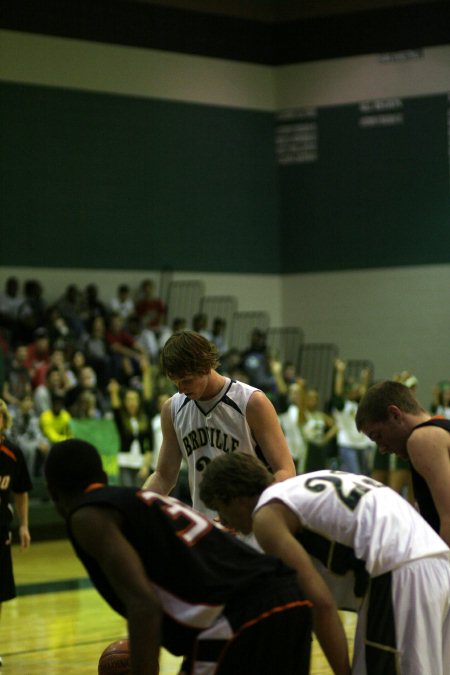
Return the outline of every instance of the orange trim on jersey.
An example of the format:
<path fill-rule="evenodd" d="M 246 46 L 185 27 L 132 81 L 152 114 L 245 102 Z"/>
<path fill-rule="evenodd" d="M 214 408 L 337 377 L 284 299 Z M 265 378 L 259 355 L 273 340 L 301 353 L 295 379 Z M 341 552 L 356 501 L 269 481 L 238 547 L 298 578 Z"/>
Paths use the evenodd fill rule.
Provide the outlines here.
<path fill-rule="evenodd" d="M 17 462 L 17 458 L 13 451 L 3 445 L 1 445 L 0 448 L 0 452 L 4 452 L 6 454 L 12 459 Z"/>
<path fill-rule="evenodd" d="M 444 418 L 446 417 L 442 415 L 435 415 L 430 418 L 432 419 L 446 419 L 448 418 Z"/>
<path fill-rule="evenodd" d="M 104 483 L 93 483 L 89 485 L 84 489 L 84 493 L 88 493 L 93 491 L 94 490 L 99 489 L 106 486 L 106 484 Z"/>
<path fill-rule="evenodd" d="M 248 621 L 241 626 L 228 642 L 225 648 L 221 653 L 217 661 L 217 666 L 219 667 L 231 646 L 243 631 L 276 613 L 302 606 L 312 608 L 314 604 L 308 600 L 298 600 L 275 607 L 265 612 L 264 612 L 254 619 Z"/>
<path fill-rule="evenodd" d="M 267 618 L 271 615 L 277 613 L 296 607 L 303 606 L 311 608 L 313 607 L 312 601 L 306 600 L 302 601 L 298 600 L 279 606 L 272 608 L 268 611 L 264 612 L 257 617 L 243 624 L 239 629 L 237 634 L 262 620 Z"/>

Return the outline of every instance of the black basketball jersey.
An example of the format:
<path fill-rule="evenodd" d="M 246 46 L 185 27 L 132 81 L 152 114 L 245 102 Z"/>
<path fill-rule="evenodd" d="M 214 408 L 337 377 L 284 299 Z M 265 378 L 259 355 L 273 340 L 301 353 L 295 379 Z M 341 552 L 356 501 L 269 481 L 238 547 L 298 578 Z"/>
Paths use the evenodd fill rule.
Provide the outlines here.
<path fill-rule="evenodd" d="M 185 653 L 194 635 L 211 625 L 220 615 L 244 603 L 246 596 L 274 587 L 278 580 L 291 579 L 295 587 L 294 573 L 275 558 L 261 554 L 215 524 L 203 515 L 175 499 L 144 490 L 111 486 L 98 488 L 84 495 L 69 516 L 68 529 L 74 547 L 98 591 L 115 610 L 126 617 L 125 609 L 97 563 L 78 546 L 70 530 L 70 518 L 75 511 L 87 505 L 117 509 L 123 516 L 123 533 L 139 555 L 163 610 L 163 645 L 175 654 Z"/>
<path fill-rule="evenodd" d="M 438 534 L 440 530 L 440 518 L 437 510 L 430 490 L 425 480 L 415 469 L 410 461 L 414 493 L 421 515 L 430 525 Z M 423 427 L 430 426 L 436 426 L 442 428 L 450 433 L 450 421 L 444 418 L 434 417 L 427 421 L 416 426 L 413 430 Z"/>
<path fill-rule="evenodd" d="M 31 489 L 32 485 L 26 463 L 22 452 L 19 447 L 7 439 L 3 438 L 0 444 L 0 530 L 4 531 L 9 528 L 13 516 L 12 499 L 12 493 L 22 493 L 27 492 Z"/>

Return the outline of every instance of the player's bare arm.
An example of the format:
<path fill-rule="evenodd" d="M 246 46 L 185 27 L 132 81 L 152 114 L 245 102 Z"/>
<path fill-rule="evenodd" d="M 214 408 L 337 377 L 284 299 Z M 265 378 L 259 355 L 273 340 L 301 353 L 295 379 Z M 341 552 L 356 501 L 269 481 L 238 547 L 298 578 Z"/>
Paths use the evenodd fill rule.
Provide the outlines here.
<path fill-rule="evenodd" d="M 20 544 L 23 549 L 29 548 L 31 541 L 28 522 L 29 510 L 29 496 L 27 492 L 23 493 L 14 493 L 14 499 L 19 521 L 19 530 Z"/>
<path fill-rule="evenodd" d="M 182 457 L 172 420 L 171 409 L 171 398 L 165 402 L 162 408 L 161 415 L 161 424 L 163 439 L 158 458 L 156 469 L 145 482 L 143 486 L 146 489 L 150 489 L 159 494 L 168 495 L 176 485 L 177 480 L 181 464 Z"/>
<path fill-rule="evenodd" d="M 430 490 L 440 518 L 440 535 L 450 547 L 450 459 L 449 436 L 448 432 L 438 427 L 426 427 L 417 429 L 412 433 L 408 440 L 408 453 L 410 460 L 417 471 L 425 480 Z"/>
<path fill-rule="evenodd" d="M 96 560 L 105 573 L 112 587 L 125 606 L 128 624 L 131 659 L 131 675 L 157 675 L 159 668 L 158 664 L 160 644 L 161 611 L 160 604 L 152 589 L 139 556 L 123 535 L 119 526 L 120 516 L 109 509 L 86 507 L 76 511 L 71 521 L 73 534 L 79 545 Z"/>
<path fill-rule="evenodd" d="M 296 570 L 298 583 L 303 593 L 313 604 L 313 623 L 314 631 L 329 663 L 335 675 L 349 675 L 351 671 L 346 636 L 333 598 L 326 584 L 312 563 L 308 554 L 295 537 L 295 533 L 301 531 L 301 525 L 298 517 L 285 506 L 279 502 L 274 501 L 264 506 L 256 512 L 254 517 L 253 530 L 257 540 L 264 551 L 279 558 L 290 567 Z"/>
<path fill-rule="evenodd" d="M 277 482 L 296 475 L 295 465 L 291 454 L 277 414 L 273 405 L 263 392 L 257 391 L 252 394 L 247 405 L 246 416 L 253 435 L 273 473 Z"/>

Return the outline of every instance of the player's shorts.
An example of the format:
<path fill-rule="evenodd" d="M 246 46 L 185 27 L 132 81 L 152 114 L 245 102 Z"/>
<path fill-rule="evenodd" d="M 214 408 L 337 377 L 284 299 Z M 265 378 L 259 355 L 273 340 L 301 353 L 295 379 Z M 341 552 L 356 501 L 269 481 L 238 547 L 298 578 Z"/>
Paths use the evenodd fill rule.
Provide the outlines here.
<path fill-rule="evenodd" d="M 5 542 L 10 538 L 9 532 L 1 530 L 0 533 L 0 602 L 10 600 L 16 597 L 16 590 L 14 581 L 10 543 Z"/>
<path fill-rule="evenodd" d="M 403 565 L 391 572 L 371 579 L 370 586 L 359 614 L 355 637 L 352 671 L 353 675 L 421 675 L 430 674 L 450 675 L 450 561 L 445 555 L 423 558 Z"/>
<path fill-rule="evenodd" d="M 191 675 L 236 675 L 241 673 L 247 675 L 309 675 L 312 632 L 311 603 L 305 600 L 292 578 L 288 583 L 277 584 L 272 593 L 268 593 L 266 589 L 259 589 L 251 594 L 244 593 L 238 603 L 231 607 L 227 605 L 226 613 L 215 623 L 197 637 L 191 656 L 184 661 L 181 672 Z"/>

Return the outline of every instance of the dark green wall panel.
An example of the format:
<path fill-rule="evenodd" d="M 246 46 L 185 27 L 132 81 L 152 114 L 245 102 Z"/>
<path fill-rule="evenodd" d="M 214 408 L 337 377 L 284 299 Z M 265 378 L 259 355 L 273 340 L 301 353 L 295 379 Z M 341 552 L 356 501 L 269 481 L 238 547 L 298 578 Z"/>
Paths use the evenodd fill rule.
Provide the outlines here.
<path fill-rule="evenodd" d="M 273 142 L 273 116 L 269 113 L 191 104 L 143 99 L 3 83 L 0 90 L 1 139 L 0 172 L 3 217 L 10 233 L 1 248 L 1 264 L 65 267 L 159 269 L 165 267 L 189 271 L 279 273 L 281 257 L 278 224 L 277 186 Z"/>
<path fill-rule="evenodd" d="M 24 266 L 148 269 L 172 268 L 181 271 L 251 273 L 286 273 L 444 263 L 450 260 L 450 196 L 447 95 L 401 99 L 396 110 L 378 109 L 373 101 L 365 112 L 358 104 L 319 108 L 316 113 L 318 161 L 276 166 L 274 159 L 274 121 L 271 113 L 17 85 L 4 83 L 0 88 L 0 173 L 2 222 L 9 228 L 0 248 L 0 264 Z M 382 115 L 401 115 L 401 124 L 383 124 Z M 375 124 L 361 124 L 370 116 Z"/>
<path fill-rule="evenodd" d="M 447 116 L 448 112 L 447 97 L 443 95 L 403 99 L 396 110 L 374 108 L 365 114 L 357 104 L 318 109 L 316 118 L 318 161 L 287 164 L 280 167 L 281 215 L 284 247 L 283 271 L 289 272 L 331 270 L 440 263 L 450 261 L 450 194 Z M 402 122 L 398 124 L 383 123 L 383 116 L 401 115 Z M 367 125 L 361 124 L 361 118 L 372 118 Z"/>

